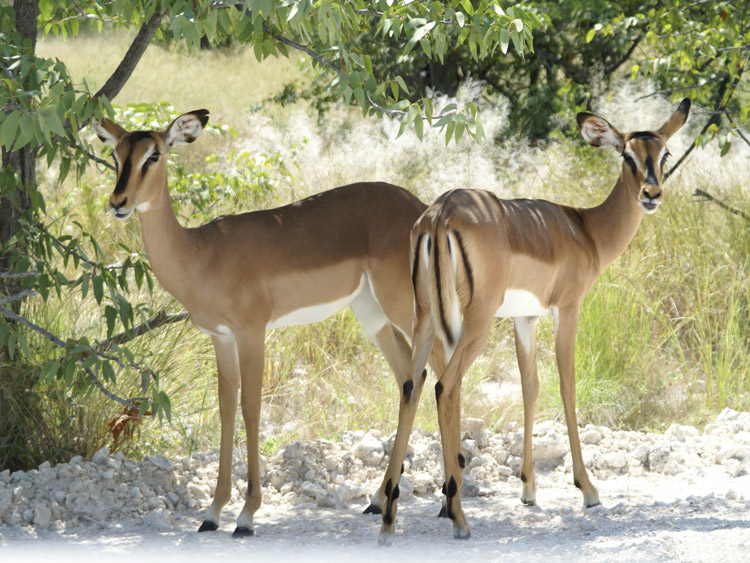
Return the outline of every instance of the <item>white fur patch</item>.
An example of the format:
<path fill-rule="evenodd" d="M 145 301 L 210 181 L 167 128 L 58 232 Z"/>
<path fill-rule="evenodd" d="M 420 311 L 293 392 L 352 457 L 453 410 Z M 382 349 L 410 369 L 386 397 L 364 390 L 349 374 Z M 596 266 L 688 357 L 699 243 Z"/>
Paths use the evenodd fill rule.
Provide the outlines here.
<path fill-rule="evenodd" d="M 543 307 L 538 298 L 532 293 L 525 290 L 515 289 L 506 290 L 503 303 L 494 316 L 503 318 L 514 317 L 536 317 L 551 315 L 551 309 Z"/>
<path fill-rule="evenodd" d="M 528 353 L 530 349 L 533 331 L 535 330 L 536 324 L 538 317 L 515 317 L 514 320 L 516 333 L 520 344 L 523 348 L 524 352 Z"/>
<path fill-rule="evenodd" d="M 363 274 L 360 288 L 350 304 L 354 314 L 363 326 L 366 333 L 373 339 L 388 322 L 388 319 L 372 289 L 367 274 Z"/>
<path fill-rule="evenodd" d="M 301 308 L 271 320 L 266 326 L 266 330 L 288 326 L 293 326 L 314 323 L 325 319 L 349 305 L 360 293 L 367 282 L 367 278 L 364 274 L 360 283 L 353 293 L 331 302 Z"/>

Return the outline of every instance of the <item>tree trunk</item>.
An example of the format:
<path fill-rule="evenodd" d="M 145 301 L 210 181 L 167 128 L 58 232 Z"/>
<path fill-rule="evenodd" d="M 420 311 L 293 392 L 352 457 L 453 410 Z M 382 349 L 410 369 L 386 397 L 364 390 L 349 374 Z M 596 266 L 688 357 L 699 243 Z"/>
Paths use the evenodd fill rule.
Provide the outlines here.
<path fill-rule="evenodd" d="M 34 428 L 33 422 L 41 416 L 41 404 L 35 396 L 33 389 L 34 371 L 18 357 L 11 359 L 5 347 L 0 347 L 0 412 L 4 413 L 0 421 L 0 469 L 7 468 L 12 470 L 25 468 L 32 463 L 28 432 Z M 16 176 L 17 181 L 8 187 L 9 194 L 0 196 L 0 271 L 8 270 L 13 252 L 8 246 L 9 240 L 22 229 L 20 218 L 31 210 L 31 200 L 28 189 L 36 189 L 35 166 L 37 149 L 27 146 L 11 153 L 2 148 L 2 167 Z M 31 40 L 30 54 L 34 55 L 36 43 L 38 0 L 15 0 L 13 6 L 16 16 L 16 28 L 24 40 Z M 15 281 L 0 278 L 0 295 L 14 292 Z M 20 306 L 20 301 L 7 305 L 17 311 Z"/>
<path fill-rule="evenodd" d="M 36 185 L 35 168 L 36 151 L 27 146 L 17 151 L 7 152 L 5 148 L 2 149 L 2 168 L 10 167 L 20 181 L 12 188 L 18 207 L 11 202 L 11 198 L 0 196 L 0 271 L 8 269 L 11 252 L 6 248 L 6 244 L 20 229 L 19 219 L 21 215 L 30 209 L 31 204 L 26 187 L 31 186 L 34 190 Z M 31 55 L 35 53 L 37 28 L 38 0 L 14 0 L 13 6 L 16 16 L 16 28 L 23 39 L 31 41 Z M 0 278 L 0 294 L 7 289 Z"/>

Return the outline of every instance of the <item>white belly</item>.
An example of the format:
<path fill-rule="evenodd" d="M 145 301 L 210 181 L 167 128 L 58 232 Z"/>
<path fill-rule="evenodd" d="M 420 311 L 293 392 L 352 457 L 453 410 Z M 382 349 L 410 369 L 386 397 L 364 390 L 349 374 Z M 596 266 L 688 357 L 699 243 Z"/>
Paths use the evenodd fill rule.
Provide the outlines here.
<path fill-rule="evenodd" d="M 283 327 L 300 325 L 313 323 L 321 321 L 329 317 L 349 305 L 359 294 L 367 282 L 366 275 L 363 274 L 360 284 L 353 293 L 334 301 L 315 305 L 298 309 L 271 320 L 266 326 L 266 330 Z"/>
<path fill-rule="evenodd" d="M 513 317 L 537 317 L 551 315 L 551 309 L 544 308 L 536 296 L 530 292 L 524 290 L 514 289 L 506 291 L 502 306 L 497 311 L 495 316 L 504 318 Z"/>

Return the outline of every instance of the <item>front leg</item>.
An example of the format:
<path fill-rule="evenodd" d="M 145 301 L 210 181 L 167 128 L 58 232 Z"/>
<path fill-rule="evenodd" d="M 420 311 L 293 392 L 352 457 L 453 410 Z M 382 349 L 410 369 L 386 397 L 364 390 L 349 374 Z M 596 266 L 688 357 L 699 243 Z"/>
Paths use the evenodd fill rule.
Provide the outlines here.
<path fill-rule="evenodd" d="M 571 451 L 575 486 L 580 489 L 583 495 L 585 507 L 592 507 L 600 504 L 598 492 L 590 480 L 583 462 L 575 408 L 575 342 L 577 327 L 578 308 L 573 309 L 560 310 L 556 318 L 556 327 L 555 348 L 560 380 L 560 388 L 564 409 Z"/>
<path fill-rule="evenodd" d="M 253 330 L 237 335 L 240 368 L 241 374 L 241 401 L 242 411 L 247 437 L 247 463 L 248 469 L 246 502 L 237 519 L 237 526 L 233 534 L 234 538 L 252 536 L 254 532 L 253 515 L 261 505 L 262 495 L 259 472 L 259 448 L 258 441 L 264 362 L 264 341 L 265 329 Z"/>
<path fill-rule="evenodd" d="M 232 338 L 215 336 L 213 340 L 217 361 L 219 406 L 220 413 L 221 431 L 219 465 L 218 480 L 213 502 L 206 512 L 198 532 L 213 531 L 218 529 L 221 510 L 231 498 L 232 457 L 234 429 L 240 382 L 240 374 L 236 344 Z"/>

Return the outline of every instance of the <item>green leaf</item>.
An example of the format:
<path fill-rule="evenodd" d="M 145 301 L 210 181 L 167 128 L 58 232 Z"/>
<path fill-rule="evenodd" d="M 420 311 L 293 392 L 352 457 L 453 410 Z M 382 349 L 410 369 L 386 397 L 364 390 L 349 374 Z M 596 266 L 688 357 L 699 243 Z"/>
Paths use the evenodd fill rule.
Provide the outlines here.
<path fill-rule="evenodd" d="M 116 382 L 116 376 L 113 368 L 108 360 L 104 360 L 101 365 L 102 374 L 106 382 Z"/>
<path fill-rule="evenodd" d="M 96 300 L 98 304 L 101 304 L 104 295 L 103 280 L 102 276 L 98 275 L 94 275 L 92 279 L 94 294 Z"/>
<path fill-rule="evenodd" d="M 511 39 L 516 50 L 523 57 L 523 41 L 518 31 L 514 30 L 511 33 Z"/>
<path fill-rule="evenodd" d="M 46 363 L 39 378 L 43 381 L 48 383 L 54 380 L 60 368 L 61 364 L 59 360 L 53 360 L 53 361 Z"/>
<path fill-rule="evenodd" d="M 502 28 L 500 32 L 500 38 L 499 36 L 500 42 L 501 51 L 504 55 L 507 53 L 510 41 L 510 34 L 507 28 Z"/>
<path fill-rule="evenodd" d="M 587 33 L 585 39 L 586 43 L 590 43 L 592 41 L 596 34 L 596 30 L 594 29 L 590 29 Z"/>
<path fill-rule="evenodd" d="M 7 115 L 3 121 L 1 133 L 2 138 L 2 142 L 8 152 L 11 148 L 15 139 L 21 117 L 21 113 L 16 111 Z"/>
<path fill-rule="evenodd" d="M 118 312 L 113 306 L 107 305 L 105 308 L 105 316 L 107 323 L 107 337 L 111 337 L 114 333 L 116 320 L 117 320 Z"/>

